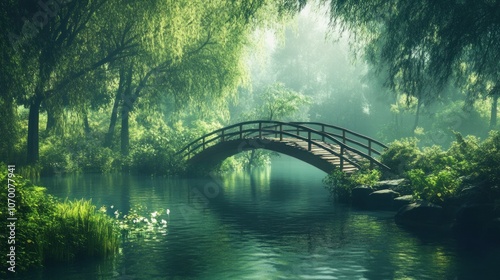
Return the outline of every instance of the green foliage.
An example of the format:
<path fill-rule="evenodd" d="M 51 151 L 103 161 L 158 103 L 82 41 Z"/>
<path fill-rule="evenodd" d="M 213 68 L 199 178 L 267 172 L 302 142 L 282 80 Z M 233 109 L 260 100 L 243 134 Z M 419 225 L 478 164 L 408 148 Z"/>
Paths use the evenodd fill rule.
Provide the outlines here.
<path fill-rule="evenodd" d="M 381 171 L 374 169 L 362 168 L 352 174 L 348 174 L 344 172 L 339 169 L 336 169 L 323 180 L 325 187 L 329 190 L 333 197 L 337 199 L 342 202 L 346 202 L 350 201 L 351 197 L 352 189 L 358 186 L 363 185 L 368 186 L 372 186 L 379 181 L 381 176 Z"/>
<path fill-rule="evenodd" d="M 475 173 L 477 177 L 485 180 L 491 184 L 500 185 L 500 131 L 491 131 L 488 138 L 476 149 L 474 154 L 472 158 L 474 162 Z"/>
<path fill-rule="evenodd" d="M 339 169 L 335 169 L 332 173 L 328 174 L 328 176 L 323 179 L 323 183 L 328 190 L 329 190 L 333 197 L 337 199 L 342 202 L 346 202 L 350 201 L 352 189 L 356 186 L 348 174 Z"/>
<path fill-rule="evenodd" d="M 26 270 L 27 268 L 43 264 L 44 249 L 51 245 L 46 242 L 44 231 L 52 222 L 52 218 L 55 213 L 56 202 L 54 198 L 45 194 L 45 189 L 33 185 L 28 181 L 17 175 L 11 179 L 15 181 L 14 185 L 16 189 L 15 194 L 15 217 L 17 218 L 16 225 L 16 259 L 21 261 L 16 262 L 16 271 Z M 0 201 L 0 218 L 5 222 L 9 216 L 7 202 L 7 193 L 8 179 L 7 172 L 5 168 L 6 165 L 2 164 L 0 174 L 0 194 L 2 198 Z M 0 232 L 0 238 L 5 241 L 9 233 L 4 225 Z M 6 255 L 9 246 L 1 246 L 1 251 L 2 257 Z M 7 271 L 2 268 L 2 272 Z"/>
<path fill-rule="evenodd" d="M 477 137 L 470 136 L 464 137 L 459 133 L 455 133 L 456 139 L 447 151 L 443 151 L 441 147 L 437 146 L 427 147 L 420 150 L 416 145 L 416 141 L 395 141 L 382 156 L 382 162 L 394 169 L 398 177 L 408 177 L 414 192 L 414 196 L 438 203 L 455 195 L 461 184 L 460 178 L 467 177 L 469 181 L 486 183 L 492 186 L 500 183 L 500 132 L 491 130 L 489 137 L 481 143 Z"/>
<path fill-rule="evenodd" d="M 303 109 L 305 105 L 309 105 L 311 103 L 311 99 L 298 92 L 296 92 L 290 89 L 286 88 L 284 84 L 280 83 L 276 83 L 268 87 L 267 88 L 262 95 L 262 103 L 263 103 L 261 108 L 262 112 L 260 114 L 265 117 L 266 120 L 283 120 L 293 115 L 298 112 L 301 108 Z"/>
<path fill-rule="evenodd" d="M 379 170 L 375 169 L 368 169 L 362 168 L 351 175 L 350 180 L 356 185 L 372 186 L 379 181 L 382 175 L 382 174 Z"/>
<path fill-rule="evenodd" d="M 457 159 L 451 154 L 442 150 L 440 146 L 433 145 L 435 146 L 427 147 L 423 148 L 421 152 L 419 152 L 417 157 L 411 165 L 416 169 L 421 169 L 426 173 L 430 173 L 436 170 L 442 170 L 446 168 L 456 167 L 458 163 Z"/>
<path fill-rule="evenodd" d="M 46 243 L 50 246 L 45 247 L 43 257 L 45 261 L 54 261 L 59 262 L 72 260 L 76 258 L 87 257 L 106 257 L 111 256 L 118 250 L 119 240 L 119 235 L 116 227 L 112 219 L 105 214 L 96 211 L 96 206 L 92 204 L 92 200 L 82 200 L 66 201 L 55 204 L 55 214 L 51 217 L 52 221 L 45 230 Z"/>
<path fill-rule="evenodd" d="M 308 112 L 308 108 L 311 103 L 311 98 L 299 92 L 293 90 L 287 87 L 282 83 L 277 83 L 264 87 L 256 99 L 249 101 L 254 103 L 252 108 L 244 108 L 249 104 L 242 104 L 242 113 L 238 112 L 240 120 L 255 120 L 257 119 L 285 121 L 291 119 L 296 121 L 300 120 L 304 120 L 304 112 Z"/>
<path fill-rule="evenodd" d="M 46 139 L 42 143 L 40 151 L 40 164 L 42 168 L 42 173 L 48 174 L 61 173 L 84 172 L 92 172 L 107 173 L 117 169 L 117 162 L 119 155 L 108 147 L 102 147 L 101 143 L 95 138 L 91 136 L 82 136 L 86 138 L 83 142 L 81 136 L 75 135 L 64 138 L 60 138 L 53 136 Z"/>
<path fill-rule="evenodd" d="M 414 138 L 406 138 L 399 140 L 397 140 L 389 144 L 388 148 L 381 156 L 381 162 L 390 168 L 392 172 L 397 174 L 401 174 L 412 169 L 415 161 L 421 153 L 417 145 L 417 140 Z"/>
<path fill-rule="evenodd" d="M 43 264 L 50 261 L 64 261 L 71 260 L 77 257 L 104 257 L 112 255 L 118 248 L 119 235 L 112 219 L 103 214 L 96 211 L 90 201 L 69 201 L 61 202 L 46 193 L 46 188 L 35 186 L 30 182 L 17 175 L 10 179 L 15 179 L 16 194 L 15 217 L 17 217 L 16 226 L 16 271 L 20 271 Z M 2 164 L 0 175 L 0 196 L 7 198 L 7 172 Z M 0 201 L 0 218 L 5 221 L 9 216 L 6 198 Z M 6 240 L 9 233 L 5 226 L 0 232 L 0 239 Z M 4 257 L 7 253 L 8 246 L 2 246 L 1 253 Z"/>
<path fill-rule="evenodd" d="M 422 199 L 435 203 L 440 203 L 456 194 L 461 182 L 457 173 L 448 168 L 447 169 L 436 171 L 428 175 L 421 169 L 415 169 L 407 172 L 407 174 L 413 189 L 413 196 L 417 198 Z"/>

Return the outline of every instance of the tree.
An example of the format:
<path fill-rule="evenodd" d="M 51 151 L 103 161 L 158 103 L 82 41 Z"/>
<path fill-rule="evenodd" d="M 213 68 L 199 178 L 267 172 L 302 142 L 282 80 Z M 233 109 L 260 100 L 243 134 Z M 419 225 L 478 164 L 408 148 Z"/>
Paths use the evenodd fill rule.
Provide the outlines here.
<path fill-rule="evenodd" d="M 14 77 L 21 86 L 22 91 L 15 94 L 18 101 L 29 107 L 27 147 L 27 163 L 35 163 L 39 156 L 39 119 L 41 104 L 59 94 L 64 94 L 73 83 L 90 72 L 111 62 L 118 58 L 121 53 L 130 47 L 130 41 L 126 40 L 110 49 L 102 46 L 97 38 L 103 34 L 104 29 L 98 20 L 101 11 L 114 8 L 107 0 L 86 0 L 84 1 L 52 1 L 46 3 L 42 1 L 9 2 L 6 6 L 8 20 L 14 23 L 7 30 L 7 37 L 20 62 L 16 67 L 21 67 L 23 74 Z M 28 20 L 21 22 L 23 18 Z"/>
<path fill-rule="evenodd" d="M 331 14 L 332 24 L 338 24 L 354 32 L 356 38 L 367 43 L 367 56 L 388 72 L 388 87 L 428 101 L 436 98 L 454 75 L 462 86 L 468 75 L 459 70 L 463 61 L 467 62 L 468 72 L 492 84 L 494 89 L 498 81 L 499 66 L 497 62 L 500 57 L 500 2 L 484 0 L 478 1 L 430 0 L 408 1 L 399 0 L 393 1 L 345 1 L 329 0 Z M 492 98 L 492 108 L 496 108 L 496 98 Z M 430 86 L 430 90 L 425 90 L 423 85 Z M 496 120 L 496 115 L 491 118 L 492 123 Z M 492 91 L 492 97 L 497 95 L 496 91 Z"/>
<path fill-rule="evenodd" d="M 252 26 L 252 19 L 266 2 L 260 1 L 240 3 L 220 0 L 207 3 L 203 1 L 177 1 L 173 3 L 167 3 L 163 1 L 151 2 L 149 6 L 142 3 L 133 2 L 128 5 L 129 9 L 135 13 L 135 17 L 126 17 L 124 25 L 132 25 L 129 31 L 138 42 L 137 55 L 123 60 L 117 65 L 118 74 L 115 99 L 105 144 L 110 146 L 118 112 L 121 111 L 121 135 L 120 139 L 122 154 L 127 155 L 129 151 L 129 116 L 140 97 L 149 95 L 149 99 L 158 100 L 154 95 L 172 95 L 177 104 L 197 103 L 201 106 L 208 106 L 214 102 L 223 102 L 225 97 L 234 93 L 244 74 L 240 58 L 248 32 Z"/>

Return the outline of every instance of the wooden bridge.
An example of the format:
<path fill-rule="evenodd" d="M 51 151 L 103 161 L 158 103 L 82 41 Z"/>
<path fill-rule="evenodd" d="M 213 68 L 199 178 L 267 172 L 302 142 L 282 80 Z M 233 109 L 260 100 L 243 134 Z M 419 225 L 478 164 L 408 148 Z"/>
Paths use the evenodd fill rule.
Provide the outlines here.
<path fill-rule="evenodd" d="M 221 162 L 226 158 L 241 152 L 256 149 L 265 149 L 285 154 L 306 162 L 328 173 L 337 168 L 347 173 L 352 173 L 361 167 L 362 162 L 367 162 L 371 167 L 378 166 L 383 169 L 390 169 L 376 159 L 387 146 L 373 139 L 341 127 L 315 122 L 286 122 L 258 120 L 238 123 L 211 132 L 193 141 L 177 153 L 188 160 L 188 164 L 194 169 L 212 167 Z"/>

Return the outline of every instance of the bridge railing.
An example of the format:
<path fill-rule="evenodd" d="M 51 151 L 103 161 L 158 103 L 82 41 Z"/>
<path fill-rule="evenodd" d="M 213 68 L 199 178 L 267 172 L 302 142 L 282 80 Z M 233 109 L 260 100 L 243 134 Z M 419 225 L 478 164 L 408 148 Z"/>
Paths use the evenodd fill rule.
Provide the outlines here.
<path fill-rule="evenodd" d="M 376 165 L 386 168 L 388 168 L 373 157 L 374 154 L 379 155 L 386 146 L 380 142 L 365 136 L 340 127 L 318 123 L 297 122 L 291 123 L 284 122 L 259 120 L 260 121 L 249 121 L 235 124 L 213 131 L 194 140 L 181 150 L 177 154 L 190 158 L 195 154 L 202 151 L 218 142 L 221 142 L 238 139 L 246 139 L 259 138 L 257 139 L 273 138 L 282 142 L 285 137 L 299 139 L 307 143 L 307 149 L 311 152 L 313 145 L 329 152 L 340 158 L 341 169 L 346 161 L 359 168 L 359 164 L 347 155 L 347 151 L 356 154 L 369 161 L 371 166 Z M 339 147 L 339 152 L 335 151 L 329 144 L 333 144 Z"/>
<path fill-rule="evenodd" d="M 330 135 L 335 138 L 341 140 L 345 144 L 362 151 L 366 151 L 369 156 L 380 155 L 388 147 L 381 142 L 369 137 L 353 131 L 337 126 L 325 124 L 317 122 L 293 122 L 291 123 L 309 127 Z"/>

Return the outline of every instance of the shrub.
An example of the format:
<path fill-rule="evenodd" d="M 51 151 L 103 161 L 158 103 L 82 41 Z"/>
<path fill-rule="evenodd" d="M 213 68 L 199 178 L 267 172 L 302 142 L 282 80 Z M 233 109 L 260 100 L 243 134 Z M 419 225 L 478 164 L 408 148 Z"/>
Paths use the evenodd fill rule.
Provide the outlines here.
<path fill-rule="evenodd" d="M 329 190 L 333 197 L 337 199 L 342 202 L 346 202 L 350 201 L 353 188 L 360 185 L 365 185 L 372 186 L 380 180 L 381 174 L 379 170 L 372 169 L 362 168 L 351 175 L 344 172 L 339 169 L 336 169 L 323 180 L 325 187 Z"/>
<path fill-rule="evenodd" d="M 355 187 L 352 180 L 350 180 L 349 175 L 339 169 L 335 169 L 332 173 L 330 173 L 327 177 L 322 180 L 325 186 L 330 192 L 334 198 L 342 202 L 346 202 L 350 201 L 352 189 Z"/>
<path fill-rule="evenodd" d="M 413 138 L 403 138 L 405 139 L 397 140 L 389 144 L 388 148 L 382 153 L 381 158 L 381 162 L 390 168 L 392 172 L 396 175 L 401 175 L 408 171 L 412 169 L 416 160 L 421 153 L 417 145 L 417 139 Z"/>
<path fill-rule="evenodd" d="M 379 170 L 375 169 L 361 169 L 351 175 L 352 176 L 348 179 L 352 181 L 355 186 L 359 185 L 372 186 L 379 181 L 380 181 L 381 176 L 381 172 Z"/>
<path fill-rule="evenodd" d="M 480 180 L 484 180 L 491 185 L 500 185 L 500 131 L 491 131 L 488 138 L 476 149 L 472 159 L 474 163 L 472 167 L 476 175 Z"/>
<path fill-rule="evenodd" d="M 55 137 L 48 137 L 42 144 L 40 150 L 40 163 L 42 167 L 42 173 L 46 174 L 84 172 L 92 172 L 107 173 L 112 171 L 117 168 L 115 160 L 119 157 L 118 153 L 113 152 L 110 148 L 102 147 L 100 142 L 96 139 L 89 137 L 83 140 L 79 138 L 59 139 Z"/>
<path fill-rule="evenodd" d="M 426 200 L 435 203 L 440 203 L 456 194 L 457 190 L 461 183 L 456 172 L 455 172 L 449 168 L 427 175 L 422 169 L 415 169 L 408 172 L 408 176 L 413 190 L 413 196 L 417 198 Z"/>
<path fill-rule="evenodd" d="M 118 249 L 118 233 L 112 219 L 96 211 L 91 202 L 82 200 L 72 202 L 68 201 L 62 202 L 45 193 L 46 189 L 34 185 L 17 174 L 15 177 L 16 195 L 15 215 L 17 219 L 16 226 L 16 259 L 23 260 L 16 263 L 16 271 L 25 270 L 30 267 L 38 266 L 49 261 L 63 261 L 70 260 L 76 257 L 97 256 L 107 256 L 113 254 Z M 0 171 L 0 195 L 5 198 L 7 194 L 7 173 L 5 169 Z M 0 219 L 6 221 L 9 215 L 6 211 L 8 208 L 6 199 L 0 199 Z M 6 240 L 8 227 L 4 227 L 0 232 L 0 239 Z M 7 246 L 1 246 L 1 255 L 6 255 Z"/>

